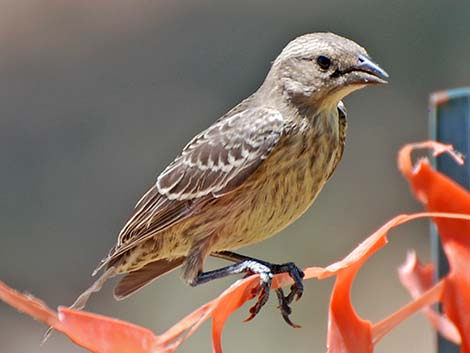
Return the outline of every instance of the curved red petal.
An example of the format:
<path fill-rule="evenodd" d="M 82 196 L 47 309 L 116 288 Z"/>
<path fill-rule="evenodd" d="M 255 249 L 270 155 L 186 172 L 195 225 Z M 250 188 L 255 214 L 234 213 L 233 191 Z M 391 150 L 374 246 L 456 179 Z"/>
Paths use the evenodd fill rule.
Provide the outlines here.
<path fill-rule="evenodd" d="M 424 293 L 433 287 L 434 271 L 434 265 L 432 264 L 423 265 L 417 257 L 415 252 L 412 251 L 408 253 L 405 263 L 399 268 L 399 273 L 400 281 L 409 292 L 414 299 L 416 299 L 423 295 Z M 448 318 L 432 309 L 430 306 L 423 308 L 423 311 L 435 329 L 444 337 L 457 344 L 461 344 L 461 338 L 457 328 Z"/>
<path fill-rule="evenodd" d="M 159 344 L 157 338 L 152 331 L 136 325 L 112 318 L 86 312 L 77 311 L 62 307 L 59 307 L 59 319 L 61 322 L 61 331 L 66 334 L 75 343 L 93 352 L 100 353 L 152 353 Z"/>
<path fill-rule="evenodd" d="M 0 299 L 20 311 L 31 316 L 37 320 L 55 328 L 59 328 L 59 321 L 56 313 L 45 305 L 45 303 L 38 299 L 30 295 L 22 294 L 11 288 L 4 283 L 0 281 Z"/>
<path fill-rule="evenodd" d="M 470 300 L 470 277 L 468 273 L 468 267 L 470 255 L 470 221 L 435 218 L 434 221 L 438 228 L 445 252 L 449 261 L 450 271 L 447 277 L 443 300 L 444 312 L 458 328 L 462 341 L 462 352 L 470 352 Z M 411 168 L 411 151 L 416 148 L 432 148 L 436 153 L 447 152 L 453 153 L 454 158 L 460 157 L 448 146 L 433 142 L 407 145 L 399 152 L 399 168 L 408 180 L 415 195 L 430 211 L 447 212 L 470 214 L 470 194 L 453 180 L 431 168 L 426 160 L 419 161 L 415 166 Z"/>

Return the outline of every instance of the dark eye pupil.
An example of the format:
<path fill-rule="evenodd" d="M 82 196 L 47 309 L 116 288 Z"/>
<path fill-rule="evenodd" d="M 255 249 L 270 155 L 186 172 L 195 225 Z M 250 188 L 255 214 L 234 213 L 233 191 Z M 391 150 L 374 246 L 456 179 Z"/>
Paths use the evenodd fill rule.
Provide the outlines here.
<path fill-rule="evenodd" d="M 319 56 L 317 59 L 317 63 L 321 68 L 325 70 L 329 68 L 331 64 L 331 61 L 328 57 L 324 56 Z"/>

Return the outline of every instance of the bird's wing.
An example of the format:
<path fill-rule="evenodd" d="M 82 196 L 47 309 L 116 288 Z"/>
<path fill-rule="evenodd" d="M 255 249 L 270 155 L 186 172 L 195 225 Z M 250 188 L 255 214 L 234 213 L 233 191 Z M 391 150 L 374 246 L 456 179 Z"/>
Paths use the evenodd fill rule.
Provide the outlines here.
<path fill-rule="evenodd" d="M 154 236 L 161 231 L 190 216 L 207 202 L 235 190 L 256 170 L 276 145 L 282 135 L 283 129 L 283 121 L 281 113 L 276 110 L 267 108 L 249 108 L 224 117 L 195 137 L 186 145 L 182 152 L 163 172 L 158 178 L 156 183 L 142 198 L 137 204 L 133 214 L 121 231 L 116 245 L 102 262 L 95 272 L 105 265 L 111 266 L 125 252 L 141 242 Z"/>
<path fill-rule="evenodd" d="M 160 193 L 172 200 L 190 200 L 211 194 L 216 198 L 237 188 L 265 159 L 279 140 L 283 129 L 283 121 L 282 116 L 277 110 L 265 108 L 257 108 L 255 109 L 247 109 L 224 119 L 222 119 L 200 134 L 187 144 L 183 151 L 164 171 L 158 178 L 157 185 Z"/>

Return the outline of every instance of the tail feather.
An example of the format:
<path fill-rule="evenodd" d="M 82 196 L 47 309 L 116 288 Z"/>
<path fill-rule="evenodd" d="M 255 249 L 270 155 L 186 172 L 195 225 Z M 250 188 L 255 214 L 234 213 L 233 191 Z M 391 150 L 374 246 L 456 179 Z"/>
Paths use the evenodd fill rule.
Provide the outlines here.
<path fill-rule="evenodd" d="M 184 261 L 186 257 L 181 257 L 170 260 L 166 259 L 162 259 L 149 263 L 139 270 L 128 273 L 116 286 L 114 289 L 114 296 L 116 300 L 122 300 L 134 293 L 164 274 L 180 266 Z"/>
<path fill-rule="evenodd" d="M 83 292 L 69 308 L 71 309 L 80 310 L 84 309 L 85 305 L 92 294 L 100 291 L 105 282 L 116 275 L 116 270 L 114 266 L 107 269 L 87 290 Z"/>

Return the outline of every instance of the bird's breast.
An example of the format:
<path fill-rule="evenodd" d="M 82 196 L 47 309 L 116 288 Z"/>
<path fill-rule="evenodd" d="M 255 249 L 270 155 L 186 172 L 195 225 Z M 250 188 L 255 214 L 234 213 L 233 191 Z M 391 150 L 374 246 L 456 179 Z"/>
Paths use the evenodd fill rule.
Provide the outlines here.
<path fill-rule="evenodd" d="M 260 241 L 275 234 L 300 217 L 311 205 L 327 180 L 335 166 L 336 155 L 339 148 L 338 124 L 318 120 L 283 137 L 278 145 L 246 184 L 246 188 L 242 188 L 232 196 L 234 204 L 243 204 L 244 213 L 239 215 L 239 219 L 231 223 L 234 226 L 230 233 L 238 236 L 237 247 Z M 232 239 L 224 238 L 233 245 L 236 236 Z M 236 248 L 227 245 L 226 248 Z"/>

